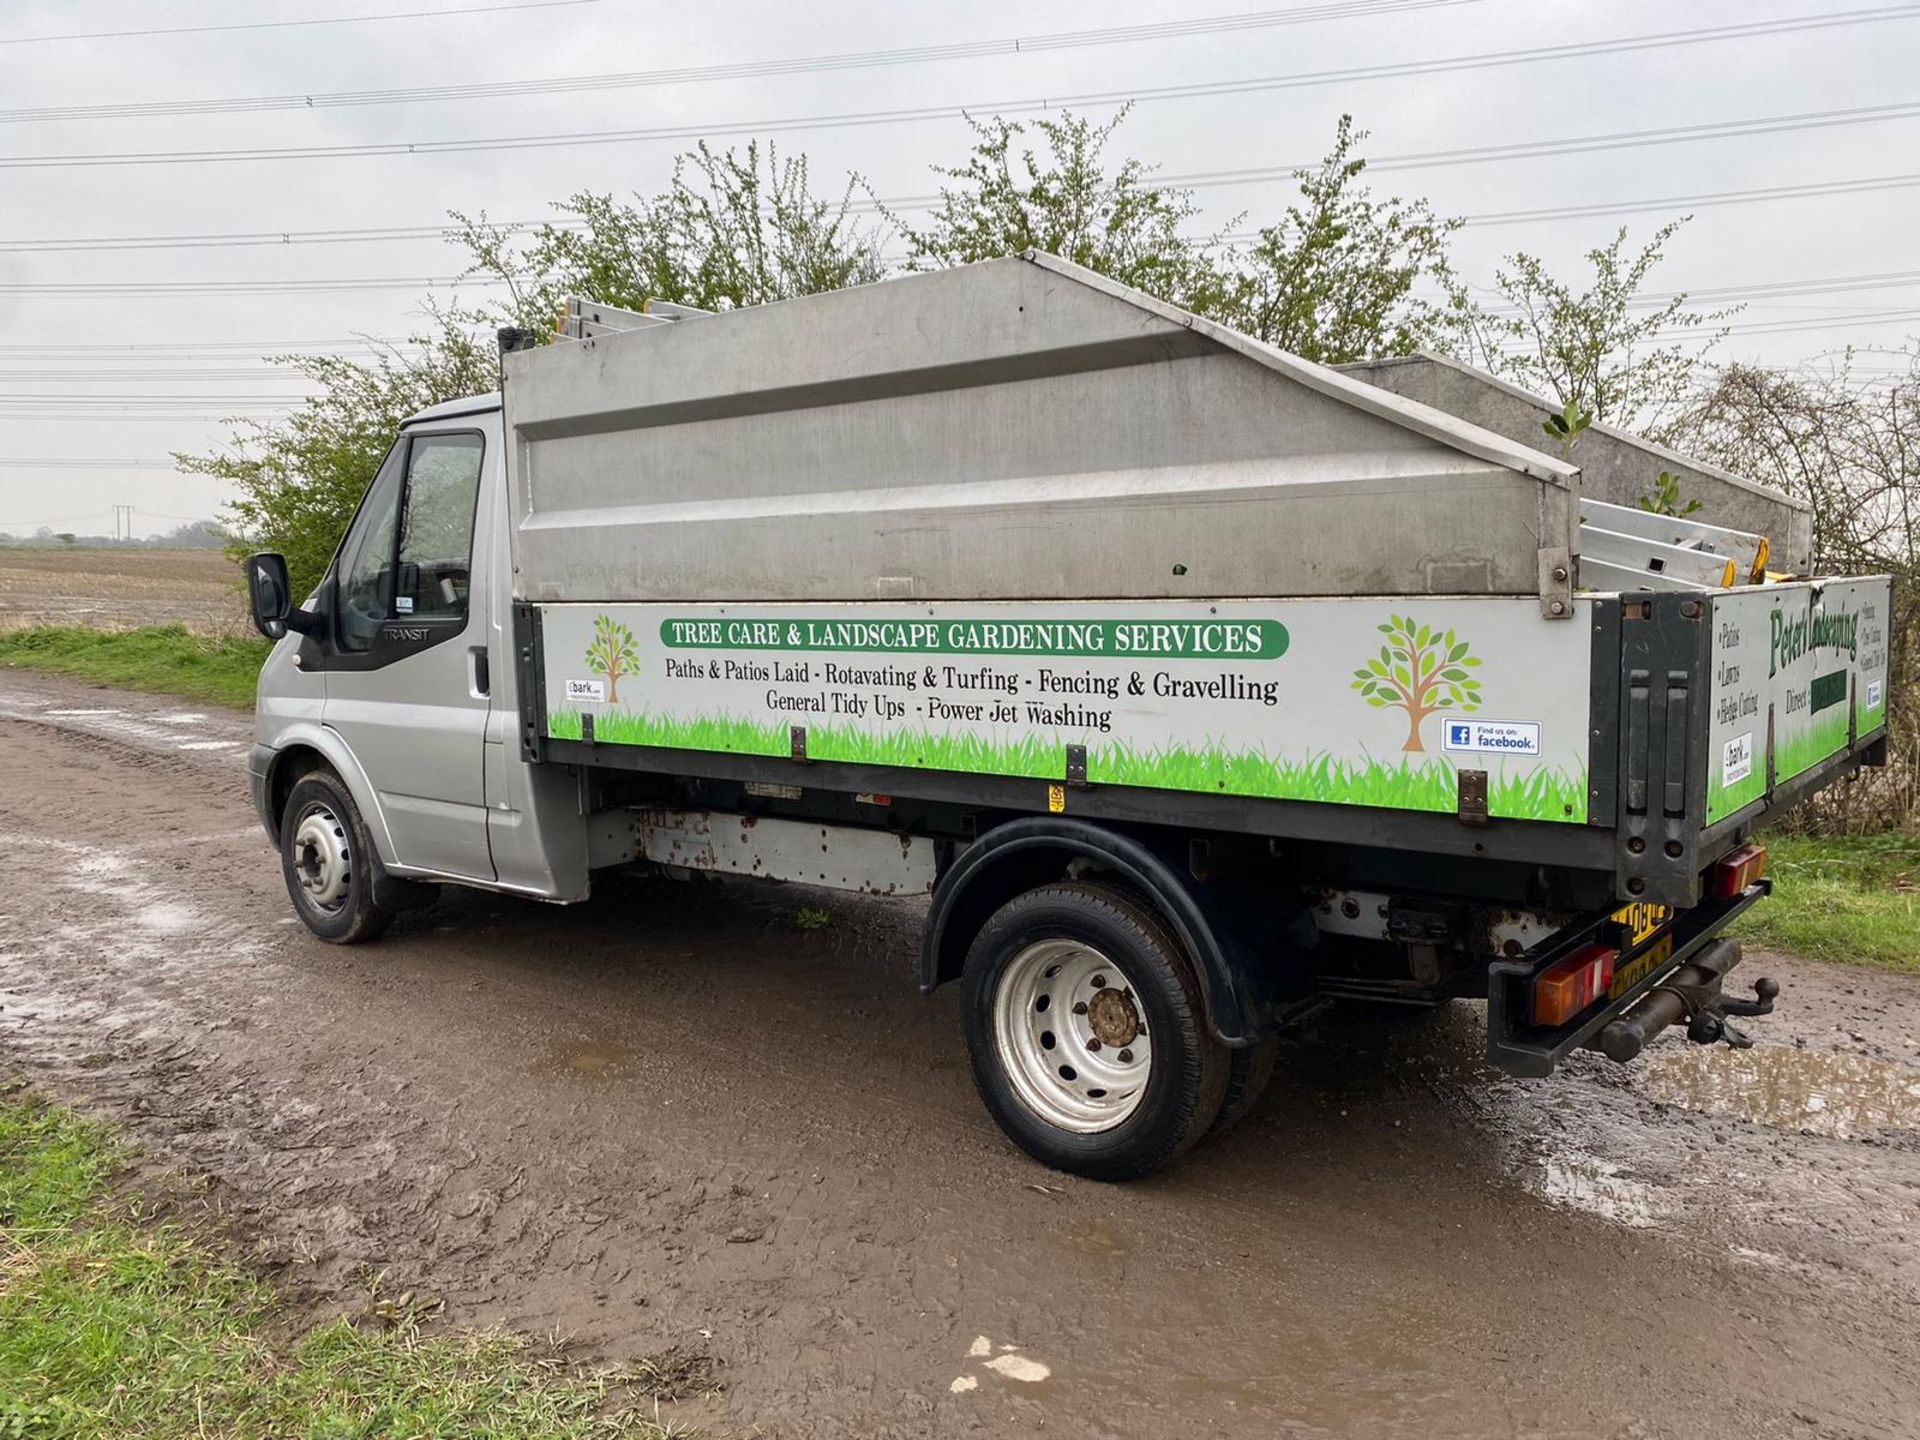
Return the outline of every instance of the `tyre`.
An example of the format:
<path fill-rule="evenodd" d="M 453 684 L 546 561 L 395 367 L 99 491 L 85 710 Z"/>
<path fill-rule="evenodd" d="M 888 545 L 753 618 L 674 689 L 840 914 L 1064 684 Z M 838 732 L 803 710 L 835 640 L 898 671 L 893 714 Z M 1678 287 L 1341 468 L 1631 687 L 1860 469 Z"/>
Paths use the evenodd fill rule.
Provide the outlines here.
<path fill-rule="evenodd" d="M 1221 1134 L 1235 1126 L 1250 1112 L 1266 1089 L 1274 1073 L 1280 1042 L 1279 1035 L 1268 1035 L 1250 1046 L 1233 1049 L 1230 1054 L 1227 1082 L 1221 1109 L 1211 1128 L 1210 1134 Z"/>
<path fill-rule="evenodd" d="M 1221 1110 L 1230 1072 L 1229 1052 L 1210 1033 L 1195 969 L 1157 914 L 1129 895 L 1093 884 L 1063 883 L 1028 892 L 1005 905 L 988 920 L 970 945 L 963 972 L 965 1027 L 975 1083 L 988 1110 L 1011 1140 L 1045 1165 L 1097 1180 L 1122 1181 L 1142 1177 L 1175 1158 L 1206 1133 Z"/>
<path fill-rule="evenodd" d="M 316 770 L 299 779 L 289 795 L 280 826 L 283 873 L 297 915 L 312 933 L 334 944 L 355 944 L 376 938 L 392 921 L 395 911 L 375 902 L 378 861 L 363 820 L 346 787 L 330 770 Z"/>

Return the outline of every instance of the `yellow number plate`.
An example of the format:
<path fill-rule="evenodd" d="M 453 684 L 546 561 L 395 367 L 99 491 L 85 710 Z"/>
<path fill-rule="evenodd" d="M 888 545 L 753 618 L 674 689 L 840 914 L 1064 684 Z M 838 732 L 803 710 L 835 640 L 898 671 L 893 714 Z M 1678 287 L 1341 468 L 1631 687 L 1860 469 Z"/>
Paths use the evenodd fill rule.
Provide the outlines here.
<path fill-rule="evenodd" d="M 1674 945 L 1673 936 L 1667 935 L 1658 940 L 1644 952 L 1616 969 L 1608 990 L 1608 1000 L 1617 1000 L 1649 975 L 1663 966 L 1672 956 Z"/>
<path fill-rule="evenodd" d="M 1673 951 L 1673 938 L 1669 935 L 1658 939 L 1644 951 L 1617 967 L 1608 990 L 1609 1000 L 1618 999 L 1667 962 Z M 1675 913 L 1672 907 L 1645 903 L 1633 903 L 1613 913 L 1612 919 L 1628 928 L 1631 937 L 1626 948 L 1630 951 L 1652 939 L 1673 921 Z"/>
<path fill-rule="evenodd" d="M 1655 935 L 1675 918 L 1672 907 L 1645 903 L 1632 903 L 1615 912 L 1611 918 L 1628 927 L 1631 933 L 1629 947 L 1638 946 Z"/>

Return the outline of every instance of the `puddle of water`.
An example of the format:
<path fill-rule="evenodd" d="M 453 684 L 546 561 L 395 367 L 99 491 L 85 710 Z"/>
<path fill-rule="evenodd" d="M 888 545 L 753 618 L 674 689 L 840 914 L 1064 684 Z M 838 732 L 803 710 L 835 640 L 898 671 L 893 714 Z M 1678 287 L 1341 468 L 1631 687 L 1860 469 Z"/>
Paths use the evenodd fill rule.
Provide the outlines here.
<path fill-rule="evenodd" d="M 611 1079 L 622 1073 L 631 1063 L 634 1057 L 632 1050 L 619 1045 L 590 1043 L 586 1044 L 562 1043 L 554 1046 L 534 1068 L 536 1073 L 592 1079 Z"/>
<path fill-rule="evenodd" d="M 1018 1383 L 1029 1385 L 1036 1385 L 1049 1379 L 1052 1373 L 1049 1366 L 1026 1355 L 1011 1352 L 1001 1354 L 983 1362 L 986 1368 Z"/>
<path fill-rule="evenodd" d="M 1127 1255 L 1135 1248 L 1133 1241 L 1107 1219 L 1096 1218 L 1072 1221 L 1066 1231 L 1068 1241 L 1074 1248 L 1095 1255 L 1117 1258 Z"/>
<path fill-rule="evenodd" d="M 1546 1158 L 1533 1188 L 1550 1203 L 1595 1215 L 1630 1228 L 1649 1228 L 1659 1224 L 1664 1215 L 1651 1187 L 1624 1174 L 1620 1165 L 1577 1151 Z"/>
<path fill-rule="evenodd" d="M 1844 1139 L 1885 1129 L 1920 1129 L 1920 1070 L 1860 1056 L 1784 1048 L 1733 1049 L 1691 1046 L 1649 1061 L 1633 1083 L 1647 1097 L 1714 1116 L 1729 1116 L 1790 1131 Z"/>
<path fill-rule="evenodd" d="M 157 904 L 145 908 L 134 915 L 137 924 L 148 930 L 159 934 L 174 935 L 184 934 L 202 927 L 199 916 L 189 907 L 177 904 Z"/>

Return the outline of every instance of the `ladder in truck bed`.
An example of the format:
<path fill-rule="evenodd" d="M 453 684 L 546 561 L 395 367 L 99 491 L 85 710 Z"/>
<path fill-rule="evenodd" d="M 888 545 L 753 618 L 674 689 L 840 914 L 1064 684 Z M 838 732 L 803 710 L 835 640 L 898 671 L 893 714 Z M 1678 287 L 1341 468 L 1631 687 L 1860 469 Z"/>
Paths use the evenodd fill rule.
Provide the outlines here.
<path fill-rule="evenodd" d="M 1691 519 L 1585 499 L 1580 502 L 1580 570 L 1583 587 L 1596 590 L 1635 589 L 1698 591 L 1765 583 L 1771 547 L 1766 536 L 1711 525 Z"/>
<path fill-rule="evenodd" d="M 715 312 L 668 302 L 647 300 L 640 311 L 627 310 L 571 296 L 557 333 L 564 338 L 579 340 L 673 323 L 680 320 L 710 316 Z"/>

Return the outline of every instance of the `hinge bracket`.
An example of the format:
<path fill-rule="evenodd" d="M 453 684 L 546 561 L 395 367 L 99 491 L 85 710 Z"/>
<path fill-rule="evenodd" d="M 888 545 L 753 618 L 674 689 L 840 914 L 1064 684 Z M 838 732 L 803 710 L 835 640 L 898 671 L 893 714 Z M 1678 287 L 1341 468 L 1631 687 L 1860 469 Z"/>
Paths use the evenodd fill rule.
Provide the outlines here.
<path fill-rule="evenodd" d="M 1549 547 L 1538 550 L 1538 580 L 1542 617 L 1550 620 L 1567 619 L 1573 615 L 1572 556 L 1567 547 Z"/>
<path fill-rule="evenodd" d="M 1065 773 L 1066 783 L 1071 787 L 1081 788 L 1087 786 L 1086 746 L 1070 744 L 1065 747 L 1066 768 Z"/>
<path fill-rule="evenodd" d="M 1484 826 L 1488 824 L 1488 776 L 1485 770 L 1464 770 L 1457 771 L 1457 817 L 1461 824 L 1472 826 Z"/>

